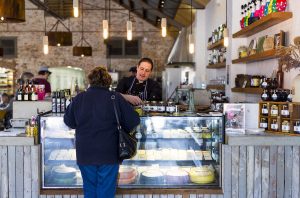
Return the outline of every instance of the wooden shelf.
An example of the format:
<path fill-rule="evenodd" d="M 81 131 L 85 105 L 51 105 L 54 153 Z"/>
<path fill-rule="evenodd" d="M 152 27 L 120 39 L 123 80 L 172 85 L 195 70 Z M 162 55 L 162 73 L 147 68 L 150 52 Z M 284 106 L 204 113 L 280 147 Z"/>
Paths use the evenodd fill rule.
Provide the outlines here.
<path fill-rule="evenodd" d="M 225 90 L 225 85 L 207 85 L 206 89 L 209 90 L 215 89 L 216 90 Z"/>
<path fill-rule="evenodd" d="M 231 91 L 234 92 L 246 93 L 251 94 L 261 94 L 263 93 L 263 89 L 261 88 L 232 88 Z"/>
<path fill-rule="evenodd" d="M 220 63 L 209 65 L 208 64 L 206 68 L 211 69 L 219 69 L 227 67 L 226 66 L 226 62 L 222 62 L 224 63 Z"/>
<path fill-rule="evenodd" d="M 292 18 L 293 14 L 292 12 L 276 12 L 268 15 L 255 22 L 241 30 L 233 34 L 233 38 L 242 38 L 247 37 L 253 35 L 270 27 L 280 23 L 291 18 Z"/>
<path fill-rule="evenodd" d="M 247 63 L 252 62 L 265 60 L 270 59 L 276 58 L 279 56 L 277 55 L 276 54 L 276 49 L 271 49 L 273 50 L 270 50 L 259 53 L 242 58 L 236 59 L 232 61 L 233 64 L 242 63 Z"/>
<path fill-rule="evenodd" d="M 218 49 L 224 47 L 224 39 L 220 40 L 217 42 L 207 47 L 208 50 Z"/>

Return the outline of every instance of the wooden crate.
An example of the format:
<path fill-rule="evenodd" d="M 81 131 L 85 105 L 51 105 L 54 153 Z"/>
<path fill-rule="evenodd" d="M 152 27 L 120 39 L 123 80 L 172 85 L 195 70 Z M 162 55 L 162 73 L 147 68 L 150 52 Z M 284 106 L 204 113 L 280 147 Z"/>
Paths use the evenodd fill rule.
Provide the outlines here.
<path fill-rule="evenodd" d="M 288 135 L 300 135 L 300 134 L 298 134 L 294 133 L 294 125 L 296 121 L 300 121 L 300 103 L 290 102 L 277 102 L 267 101 L 263 101 L 259 103 L 259 117 L 258 115 L 259 122 L 258 120 L 259 126 L 257 127 L 260 127 L 261 118 L 267 118 L 268 122 L 268 127 L 266 130 L 267 132 L 279 134 Z M 289 121 L 290 125 L 290 131 L 288 132 L 283 132 L 282 129 L 282 122 L 286 120 Z M 290 113 L 290 117 L 285 117 L 281 115 L 281 111 L 283 107 L 283 105 L 288 105 L 288 109 Z M 271 106 L 275 104 L 275 105 L 278 105 L 278 116 L 271 116 Z M 279 127 L 278 131 L 275 131 L 271 129 L 271 124 L 273 120 L 277 120 Z M 262 115 L 262 108 L 263 104 L 267 104 L 268 111 L 268 115 Z"/>

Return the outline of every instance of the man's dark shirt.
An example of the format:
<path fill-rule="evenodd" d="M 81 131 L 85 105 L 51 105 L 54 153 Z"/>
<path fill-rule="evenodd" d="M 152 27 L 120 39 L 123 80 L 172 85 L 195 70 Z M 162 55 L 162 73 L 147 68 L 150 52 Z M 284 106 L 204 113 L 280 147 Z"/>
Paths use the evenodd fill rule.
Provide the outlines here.
<path fill-rule="evenodd" d="M 121 93 L 124 94 L 128 94 L 138 96 L 143 100 L 152 101 L 158 101 L 162 100 L 162 92 L 161 87 L 158 83 L 151 79 L 147 79 L 149 80 L 142 82 L 144 83 L 139 83 L 139 81 L 134 77 L 125 77 L 119 82 L 117 86 L 116 91 Z M 141 94 L 144 93 L 146 84 L 147 84 L 146 91 L 146 98 L 141 98 Z"/>

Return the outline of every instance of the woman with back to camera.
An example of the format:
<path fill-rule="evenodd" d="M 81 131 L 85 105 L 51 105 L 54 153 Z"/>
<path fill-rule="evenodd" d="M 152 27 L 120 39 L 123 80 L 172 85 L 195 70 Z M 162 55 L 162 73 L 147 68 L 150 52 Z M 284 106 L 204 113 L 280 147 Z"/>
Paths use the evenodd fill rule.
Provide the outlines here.
<path fill-rule="evenodd" d="M 88 78 L 90 86 L 86 91 L 81 93 L 76 96 L 68 107 L 64 116 L 64 123 L 71 128 L 75 129 L 77 163 L 81 172 L 83 180 L 84 198 L 113 198 L 115 194 L 120 160 L 118 157 L 118 136 L 117 123 L 114 112 L 113 103 L 111 97 L 114 93 L 121 126 L 127 131 L 131 131 L 139 124 L 140 120 L 138 115 L 129 103 L 118 93 L 109 91 L 109 87 L 112 81 L 111 77 L 104 67 L 96 67 L 89 73 Z"/>

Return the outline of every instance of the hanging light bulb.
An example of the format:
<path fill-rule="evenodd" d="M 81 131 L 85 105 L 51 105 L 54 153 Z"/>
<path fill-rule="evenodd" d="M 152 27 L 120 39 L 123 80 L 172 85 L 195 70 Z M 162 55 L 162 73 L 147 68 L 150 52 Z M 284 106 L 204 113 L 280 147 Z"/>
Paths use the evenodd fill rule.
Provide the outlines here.
<path fill-rule="evenodd" d="M 162 37 L 166 37 L 167 33 L 167 22 L 166 18 L 162 18 L 161 23 L 162 33 Z"/>
<path fill-rule="evenodd" d="M 108 25 L 108 20 L 103 20 L 103 38 L 106 39 L 107 39 L 109 34 Z"/>
<path fill-rule="evenodd" d="M 194 49 L 195 47 L 194 42 L 194 38 L 192 34 L 189 34 L 189 52 L 190 54 L 194 54 Z"/>
<path fill-rule="evenodd" d="M 224 40 L 224 47 L 228 47 L 229 45 L 229 40 L 228 29 L 226 28 L 225 27 L 223 32 Z"/>
<path fill-rule="evenodd" d="M 73 0 L 73 13 L 74 17 L 78 18 L 77 17 L 79 16 L 79 4 L 78 0 Z"/>
<path fill-rule="evenodd" d="M 129 21 L 127 21 L 127 40 L 131 41 L 132 39 L 132 23 L 129 19 Z"/>
<path fill-rule="evenodd" d="M 48 46 L 48 36 L 43 36 L 43 52 L 46 56 L 47 55 L 49 51 Z"/>

